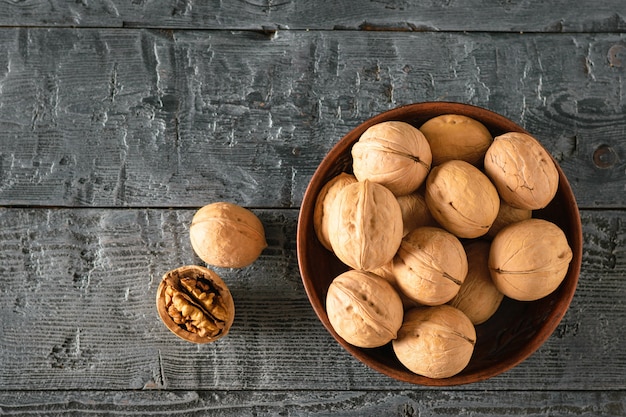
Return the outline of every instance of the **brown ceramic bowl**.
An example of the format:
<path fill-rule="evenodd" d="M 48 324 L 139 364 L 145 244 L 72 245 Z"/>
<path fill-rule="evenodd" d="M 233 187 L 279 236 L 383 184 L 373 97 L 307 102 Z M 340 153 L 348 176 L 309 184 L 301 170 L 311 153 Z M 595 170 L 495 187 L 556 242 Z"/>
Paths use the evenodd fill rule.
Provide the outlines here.
<path fill-rule="evenodd" d="M 402 365 L 396 358 L 390 343 L 380 348 L 367 349 L 355 347 L 344 341 L 331 327 L 325 308 L 326 291 L 334 277 L 349 269 L 318 242 L 313 224 L 313 215 L 316 198 L 323 185 L 330 179 L 342 171 L 351 172 L 351 147 L 368 127 L 384 121 L 397 120 L 407 122 L 417 127 L 429 119 L 442 114 L 462 114 L 482 122 L 491 132 L 494 137 L 509 131 L 527 132 L 512 121 L 491 111 L 470 105 L 446 102 L 426 102 L 407 105 L 384 112 L 364 122 L 345 135 L 330 151 L 322 161 L 312 177 L 304 196 L 300 212 L 297 233 L 297 253 L 302 280 L 311 304 L 322 323 L 343 348 L 369 367 L 395 379 L 414 384 L 430 386 L 449 386 L 482 381 L 515 367 L 536 351 L 551 335 L 568 309 L 576 288 L 581 265 L 582 251 L 582 228 L 576 201 L 570 186 L 562 170 L 557 166 L 560 178 L 559 188 L 553 201 L 544 209 L 534 212 L 533 216 L 552 221 L 563 229 L 573 251 L 573 257 L 567 275 L 558 289 L 549 296 L 533 302 L 520 302 L 505 298 L 497 312 L 486 322 L 476 327 L 477 341 L 471 361 L 462 372 L 452 377 L 443 379 L 433 379 L 414 374 Z"/>

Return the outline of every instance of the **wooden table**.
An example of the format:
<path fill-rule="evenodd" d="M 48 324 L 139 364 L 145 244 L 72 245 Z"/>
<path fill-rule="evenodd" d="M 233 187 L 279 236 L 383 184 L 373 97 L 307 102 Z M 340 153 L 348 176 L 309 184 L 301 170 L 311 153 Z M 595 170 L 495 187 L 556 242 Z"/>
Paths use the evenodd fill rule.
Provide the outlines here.
<path fill-rule="evenodd" d="M 625 416 L 626 408 L 626 6 L 623 0 L 583 1 L 504 0 L 430 1 L 425 0 L 197 1 L 187 0 L 19 1 L 0 1 L 0 414 L 13 416 L 110 415 L 210 415 L 587 416 Z M 480 105 L 508 117 L 536 135 L 562 166 L 574 189 L 583 221 L 584 256 L 578 289 L 567 315 L 549 341 L 520 366 L 482 383 L 437 389 L 404 384 L 372 371 L 344 351 L 318 321 L 305 294 L 298 270 L 295 243 L 298 211 L 306 186 L 319 161 L 345 133 L 374 114 L 406 103 L 445 100 Z M 186 264 L 202 264 L 192 251 L 188 235 L 191 216 L 200 206 L 223 199 L 252 209 L 265 225 L 269 246 L 252 266 L 240 270 L 219 269 L 234 295 L 238 315 L 229 336 L 213 344 L 197 346 L 177 339 L 158 319 L 154 301 L 157 285 L 165 271 Z"/>

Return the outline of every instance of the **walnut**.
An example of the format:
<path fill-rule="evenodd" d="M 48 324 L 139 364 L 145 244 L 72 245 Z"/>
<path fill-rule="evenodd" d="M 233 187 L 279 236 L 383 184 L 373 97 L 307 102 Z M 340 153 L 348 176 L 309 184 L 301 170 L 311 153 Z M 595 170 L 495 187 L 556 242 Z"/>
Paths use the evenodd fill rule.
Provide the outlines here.
<path fill-rule="evenodd" d="M 501 230 L 494 238 L 491 246 L 489 258 L 489 266 L 492 278 L 498 289 L 510 298 L 521 301 L 533 301 L 544 297 L 555 291 L 566 276 L 573 254 L 566 237 L 562 230 L 555 224 L 545 220 L 533 218 L 512 224 Z"/>
<path fill-rule="evenodd" d="M 484 164 L 485 171 L 495 185 L 502 199 L 513 207 L 531 210 L 541 209 L 547 205 L 554 197 L 558 188 L 559 176 L 556 166 L 550 155 L 535 138 L 527 134 L 515 132 L 510 132 L 496 137 L 485 155 Z"/>
<path fill-rule="evenodd" d="M 472 240 L 464 246 L 467 257 L 468 265 L 468 273 L 457 294 L 448 304 L 464 312 L 474 325 L 480 324 L 488 320 L 498 309 L 504 297 L 503 293 L 498 290 L 491 278 L 488 262 L 489 257 L 490 245 L 489 241 L 477 240 Z"/>
<path fill-rule="evenodd" d="M 314 209 L 314 229 L 321 244 L 327 249 L 333 251 L 328 236 L 329 233 L 328 228 L 328 213 L 331 209 L 332 205 L 337 194 L 342 188 L 349 184 L 357 182 L 356 178 L 352 174 L 342 173 L 334 177 L 323 186 L 317 197 Z"/>
<path fill-rule="evenodd" d="M 496 189 L 489 179 L 479 169 L 464 161 L 458 160 L 453 160 L 434 167 L 426 181 L 426 201 L 431 213 L 437 222 L 447 230 L 462 238 L 475 238 L 486 234 L 497 216 L 499 210 L 500 198 Z"/>
<path fill-rule="evenodd" d="M 391 284 L 401 298 L 404 310 L 407 310 L 414 307 L 420 306 L 420 304 L 403 293 L 399 287 L 395 276 L 393 272 L 393 260 L 388 263 L 371 271 L 369 271 L 384 279 Z"/>
<path fill-rule="evenodd" d="M 188 265 L 169 271 L 165 274 L 158 288 L 156 299 L 158 313 L 165 326 L 179 337 L 187 341 L 198 343 L 206 343 L 215 341 L 226 335 L 229 331 L 234 319 L 234 303 L 230 291 L 219 275 L 213 271 L 203 267 L 192 265 Z"/>
<path fill-rule="evenodd" d="M 402 324 L 403 312 L 402 303 L 398 294 L 388 282 L 374 274 L 363 271 L 350 270 L 337 276 L 331 283 L 328 289 L 326 300 L 326 308 L 331 326 L 345 341 L 355 346 L 369 348 L 383 346 L 396 337 L 398 330 Z"/>
<path fill-rule="evenodd" d="M 424 196 L 419 192 L 414 192 L 409 194 L 397 197 L 397 199 L 401 209 L 403 222 L 403 235 L 406 236 L 409 232 L 418 227 L 425 226 L 435 226 L 436 222 L 430 212 L 426 203 Z"/>
<path fill-rule="evenodd" d="M 247 266 L 256 260 L 267 246 L 263 225 L 259 219 L 250 211 L 233 203 L 223 202 L 217 202 L 205 206 L 198 210 L 193 217 L 189 232 L 192 246 L 197 255 L 206 263 L 217 267 L 238 268 Z"/>
<path fill-rule="evenodd" d="M 398 287 L 406 296 L 423 305 L 438 305 L 446 303 L 456 295 L 467 274 L 468 268 L 466 254 L 460 241 L 452 234 L 440 228 L 432 227 L 420 227 L 412 231 L 404 237 L 393 261 L 393 271 Z"/>
<path fill-rule="evenodd" d="M 399 361 L 410 370 L 415 373 L 430 378 L 445 378 L 453 376 L 462 371 L 468 364 L 473 353 L 476 340 L 476 332 L 474 326 L 464 313 L 459 310 L 448 305 L 441 305 L 433 307 L 420 307 L 407 311 L 397 337 L 392 343 L 393 350 Z"/>
<path fill-rule="evenodd" d="M 338 192 L 332 207 L 328 213 L 329 231 L 329 240 L 336 256 L 344 263 L 352 268 L 360 270 L 370 270 L 380 267 L 391 260 L 400 245 L 403 230 L 401 210 L 396 198 L 387 188 L 379 184 L 366 180 L 347 185 Z"/>
<path fill-rule="evenodd" d="M 501 199 L 500 204 L 499 211 L 497 216 L 487 234 L 487 237 L 492 238 L 503 228 L 508 225 L 520 221 L 530 219 L 532 216 L 532 211 L 527 209 L 521 209 L 513 207 Z"/>
<path fill-rule="evenodd" d="M 379 183 L 385 186 L 396 195 L 408 194 L 414 191 L 422 184 L 430 169 L 432 157 L 429 145 L 425 137 L 418 129 L 407 123 L 398 121 L 389 121 L 370 126 L 352 147 L 353 167 L 354 174 L 359 181 L 368 180 Z"/>
<path fill-rule="evenodd" d="M 428 141 L 432 152 L 432 165 L 435 166 L 450 160 L 463 160 L 475 166 L 482 165 L 485 153 L 493 141 L 492 135 L 486 127 L 480 122 L 467 116 L 454 114 L 447 114 L 428 119 L 419 129 L 424 135 Z"/>

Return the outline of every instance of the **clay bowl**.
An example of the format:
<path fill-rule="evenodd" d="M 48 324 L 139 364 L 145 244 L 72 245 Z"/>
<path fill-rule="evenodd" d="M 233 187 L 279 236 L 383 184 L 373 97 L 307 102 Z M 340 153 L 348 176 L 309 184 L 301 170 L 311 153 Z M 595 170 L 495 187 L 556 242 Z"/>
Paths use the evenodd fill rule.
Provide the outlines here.
<path fill-rule="evenodd" d="M 554 222 L 564 230 L 573 252 L 573 258 L 566 277 L 558 289 L 549 296 L 533 302 L 520 302 L 505 298 L 497 312 L 486 322 L 476 327 L 477 341 L 471 361 L 462 372 L 452 377 L 443 379 L 433 379 L 414 374 L 403 366 L 396 358 L 390 344 L 379 348 L 367 349 L 355 347 L 344 341 L 333 329 L 329 322 L 325 307 L 327 289 L 334 277 L 348 269 L 329 251 L 323 247 L 317 239 L 313 224 L 313 215 L 316 198 L 323 185 L 331 178 L 343 171 L 351 172 L 351 147 L 368 127 L 384 121 L 397 120 L 410 123 L 418 127 L 430 118 L 443 114 L 462 114 L 478 120 L 488 127 L 494 137 L 509 131 L 527 132 L 512 121 L 491 111 L 470 105 L 446 102 L 426 102 L 407 105 L 384 112 L 364 122 L 342 137 L 322 161 L 312 177 L 304 196 L 299 216 L 297 235 L 297 253 L 301 277 L 312 307 L 324 326 L 344 349 L 369 367 L 392 378 L 409 383 L 428 386 L 450 386 L 477 382 L 496 376 L 518 365 L 535 352 L 552 334 L 568 309 L 576 288 L 581 265 L 582 249 L 582 228 L 576 201 L 565 175 L 557 164 L 560 178 L 559 188 L 555 198 L 545 209 L 534 212 L 533 216 Z"/>

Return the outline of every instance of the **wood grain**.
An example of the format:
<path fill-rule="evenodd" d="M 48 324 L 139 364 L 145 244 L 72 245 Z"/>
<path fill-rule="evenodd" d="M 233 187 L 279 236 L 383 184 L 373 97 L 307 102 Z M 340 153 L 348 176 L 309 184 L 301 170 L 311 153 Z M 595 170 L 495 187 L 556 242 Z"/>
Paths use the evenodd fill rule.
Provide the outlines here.
<path fill-rule="evenodd" d="M 467 392 L 449 391 L 323 391 L 261 391 L 177 391 L 171 392 L 111 391 L 77 392 L 56 391 L 7 393 L 0 392 L 0 410 L 3 414 L 18 417 L 44 414 L 50 417 L 71 415 L 110 416 L 120 415 L 149 416 L 166 414 L 173 416 L 227 416 L 254 415 L 324 416 L 335 415 L 364 417 L 368 416 L 413 417 L 423 416 L 436 417 L 455 417 L 460 415 L 483 416 L 523 415 L 529 417 L 549 416 L 554 417 L 622 417 L 626 411 L 626 394 L 622 391 L 587 392 L 537 391 L 471 391 Z"/>
<path fill-rule="evenodd" d="M 626 321 L 626 205 L 626 4 L 621 0 L 595 2 L 482 0 L 451 1 L 379 0 L 356 3 L 348 0 L 275 1 L 111 0 L 0 0 L 0 365 L 0 416 L 122 415 L 227 416 L 243 415 L 450 416 L 626 416 Z M 571 307 L 552 337 L 528 360 L 500 376 L 478 384 L 437 390 L 403 384 L 372 371 L 347 354 L 323 328 L 310 306 L 300 281 L 295 244 L 298 211 L 308 181 L 322 158 L 344 134 L 370 116 L 403 104 L 437 100 L 461 101 L 502 113 L 535 134 L 563 167 L 582 210 L 584 252 L 581 278 Z M 164 272 L 184 264 L 202 264 L 191 250 L 187 229 L 196 208 L 216 200 L 228 200 L 253 209 L 265 224 L 269 246 L 258 261 L 243 270 L 218 269 L 234 294 L 237 314 L 230 336 L 212 345 L 197 346 L 179 340 L 159 321 L 154 302 L 156 288 Z"/>
<path fill-rule="evenodd" d="M 142 209 L 92 209 L 0 208 L 0 383 L 0 392 L 22 390 L 102 390 L 150 389 L 181 390 L 398 390 L 420 388 L 396 382 L 367 368 L 343 350 L 317 320 L 302 288 L 295 255 L 295 233 L 298 210 L 255 210 L 265 225 L 269 246 L 256 263 L 241 270 L 217 269 L 231 289 L 236 305 L 236 319 L 228 336 L 213 344 L 197 346 L 177 339 L 159 320 L 155 307 L 155 292 L 161 276 L 169 269 L 198 261 L 190 247 L 187 230 L 194 210 Z M 541 349 L 519 366 L 491 380 L 456 389 L 503 390 L 626 390 L 625 332 L 618 331 L 626 315 L 623 299 L 626 294 L 626 240 L 622 211 L 591 211 L 583 211 L 585 247 L 582 272 L 573 304 L 555 333 Z"/>
<path fill-rule="evenodd" d="M 265 31 L 282 30 L 312 30 L 347 29 L 413 31 L 480 31 L 543 32 L 626 32 L 626 8 L 621 0 L 604 0 L 600 2 L 578 2 L 574 5 L 566 0 L 551 1 L 531 0 L 520 2 L 497 0 L 471 0 L 462 2 L 415 0 L 383 0 L 360 2 L 357 8 L 350 0 L 274 1 L 270 0 L 224 2 L 216 0 L 197 2 L 190 0 L 139 0 L 129 1 L 119 0 L 66 2 L 61 0 L 36 0 L 30 1 L 4 0 L 0 3 L 0 26 L 142 27 L 161 27 L 223 29 L 248 29 Z"/>
<path fill-rule="evenodd" d="M 374 114 L 407 103 L 438 100 L 459 101 L 495 109 L 535 134 L 560 163 L 573 186 L 580 207 L 622 207 L 626 181 L 626 89 L 622 88 L 626 62 L 620 48 L 626 50 L 626 34 L 499 34 L 365 32 L 356 37 L 345 31 L 321 32 L 286 31 L 273 36 L 250 32 L 232 32 L 75 29 L 0 29 L 0 41 L 8 49 L 0 58 L 0 204 L 99 207 L 196 207 L 221 198 L 252 207 L 298 208 L 309 179 L 324 155 L 344 134 Z"/>

